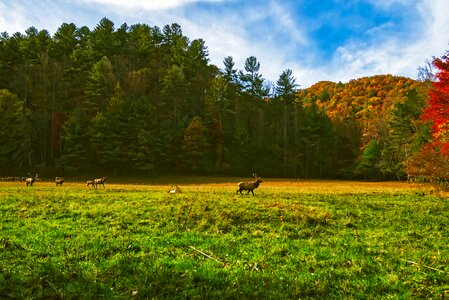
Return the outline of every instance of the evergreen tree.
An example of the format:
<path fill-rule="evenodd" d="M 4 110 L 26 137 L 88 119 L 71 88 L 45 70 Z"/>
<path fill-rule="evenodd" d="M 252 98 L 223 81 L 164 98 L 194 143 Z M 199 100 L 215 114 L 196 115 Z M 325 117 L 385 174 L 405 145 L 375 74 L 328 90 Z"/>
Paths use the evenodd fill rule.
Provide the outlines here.
<path fill-rule="evenodd" d="M 298 169 L 302 171 L 302 177 L 309 178 L 321 178 L 334 174 L 334 163 L 336 144 L 335 135 L 333 131 L 332 123 L 328 116 L 321 110 L 317 106 L 315 102 L 305 107 L 302 113 L 300 122 L 301 126 L 300 134 L 298 138 L 300 145 L 300 154 L 299 167 Z"/>
<path fill-rule="evenodd" d="M 288 175 L 287 168 L 288 170 L 288 149 L 293 147 L 289 147 L 288 142 L 288 136 L 289 132 L 288 129 L 289 112 L 289 108 L 292 108 L 298 86 L 296 83 L 296 78 L 294 78 L 290 69 L 286 69 L 280 76 L 277 82 L 276 88 L 276 101 L 280 102 L 283 107 L 283 113 L 282 120 L 283 126 L 282 130 L 283 142 L 283 175 L 286 176 Z"/>
<path fill-rule="evenodd" d="M 89 133 L 90 121 L 85 111 L 80 108 L 75 108 L 70 114 L 67 121 L 63 127 L 63 149 L 61 157 L 57 163 L 57 169 L 64 172 L 67 174 L 89 171 L 92 156 L 90 152 L 91 150 L 89 145 L 90 139 Z"/>
<path fill-rule="evenodd" d="M 108 58 L 105 55 L 101 60 L 96 63 L 93 67 L 87 82 L 85 93 L 85 106 L 91 114 L 95 114 L 97 112 L 103 112 L 106 110 L 108 103 L 114 92 L 115 87 L 117 82 L 114 74 L 112 65 Z"/>
<path fill-rule="evenodd" d="M 90 133 L 92 144 L 92 152 L 95 156 L 93 160 L 96 162 L 99 169 L 112 171 L 116 174 L 126 172 L 129 167 L 130 156 L 129 151 L 132 146 L 136 136 L 136 132 L 132 118 L 132 106 L 128 100 L 121 94 L 120 86 L 118 84 L 114 95 L 111 100 L 107 110 L 103 113 L 98 113 L 93 119 L 90 129 Z"/>
<path fill-rule="evenodd" d="M 223 71 L 224 76 L 227 81 L 230 82 L 237 82 L 238 77 L 237 72 L 237 70 L 233 67 L 235 67 L 235 63 L 232 57 L 231 56 L 227 56 L 229 57 L 224 58 L 223 63 L 225 67 L 225 68 Z"/>
<path fill-rule="evenodd" d="M 200 117 L 194 117 L 190 122 L 185 131 L 184 135 L 184 139 L 182 148 L 184 152 L 185 159 L 184 163 L 188 170 L 196 172 L 205 172 L 209 171 L 209 166 L 210 162 L 209 159 L 210 155 L 209 146 L 206 136 L 206 129 L 204 126 Z"/>
<path fill-rule="evenodd" d="M 205 104 L 206 107 L 205 112 L 205 123 L 207 124 L 211 139 L 212 147 L 214 150 L 215 171 L 225 171 L 227 164 L 224 159 L 225 151 L 227 147 L 226 146 L 231 140 L 232 125 L 234 114 L 230 107 L 231 103 L 227 93 L 228 83 L 224 76 L 219 75 L 214 78 L 208 91 L 207 92 Z"/>
<path fill-rule="evenodd" d="M 256 57 L 252 56 L 246 59 L 244 68 L 246 73 L 240 71 L 239 76 L 240 81 L 242 85 L 244 91 L 253 99 L 261 100 L 269 95 L 269 88 L 265 85 L 265 81 L 262 76 L 259 72 L 260 67 L 260 63 L 258 62 Z"/>
<path fill-rule="evenodd" d="M 379 141 L 372 139 L 367 145 L 364 150 L 361 157 L 360 161 L 357 166 L 356 174 L 355 175 L 364 179 L 378 179 L 376 180 L 382 179 L 381 174 L 378 163 L 381 155 L 382 147 L 383 147 Z"/>
<path fill-rule="evenodd" d="M 28 132 L 29 134 L 29 126 L 27 120 L 23 101 L 20 101 L 17 97 L 6 90 L 0 90 L 0 170 L 24 170 L 30 167 L 28 157 L 31 147 Z"/>
<path fill-rule="evenodd" d="M 168 69 L 166 74 L 162 81 L 163 87 L 161 91 L 162 103 L 157 104 L 161 109 L 162 116 L 169 122 L 169 127 L 174 129 L 179 130 L 181 126 L 181 121 L 185 113 L 186 109 L 187 87 L 188 83 L 181 68 L 175 65 Z"/>

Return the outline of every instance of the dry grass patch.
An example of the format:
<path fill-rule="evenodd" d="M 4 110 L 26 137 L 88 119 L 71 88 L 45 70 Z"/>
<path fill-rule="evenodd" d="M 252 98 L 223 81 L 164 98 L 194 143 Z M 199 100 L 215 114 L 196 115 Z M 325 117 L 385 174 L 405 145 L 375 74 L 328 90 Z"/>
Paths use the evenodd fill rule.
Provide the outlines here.
<path fill-rule="evenodd" d="M 274 193 L 279 195 L 284 194 L 354 194 L 381 193 L 428 192 L 434 191 L 431 187 L 426 185 L 402 182 L 374 182 L 352 181 L 328 180 L 300 180 L 276 179 L 266 178 L 255 191 L 255 196 Z M 112 180 L 105 183 L 105 189 L 121 191 L 149 191 L 168 192 L 170 188 L 176 185 L 184 192 L 212 193 L 217 192 L 229 192 L 230 195 L 235 194 L 238 188 L 237 183 L 247 178 L 184 177 L 174 177 L 172 178 L 163 178 L 159 183 L 154 179 L 146 181 L 142 180 L 138 181 L 126 180 L 121 181 L 117 180 Z M 48 190 L 52 188 L 58 189 L 83 188 L 95 190 L 92 186 L 87 187 L 85 181 L 73 181 L 67 180 L 62 187 L 56 187 L 54 181 L 44 181 L 36 182 L 32 188 L 37 190 L 41 189 Z M 27 188 L 24 182 L 0 182 L 0 196 L 2 193 L 2 188 Z M 96 190 L 104 190 L 103 186 L 99 186 Z"/>

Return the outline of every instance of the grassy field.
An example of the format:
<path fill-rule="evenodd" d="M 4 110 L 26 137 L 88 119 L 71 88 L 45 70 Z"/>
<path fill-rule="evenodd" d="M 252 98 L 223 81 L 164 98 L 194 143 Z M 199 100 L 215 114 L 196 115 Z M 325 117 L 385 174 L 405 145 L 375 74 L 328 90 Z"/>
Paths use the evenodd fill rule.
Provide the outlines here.
<path fill-rule="evenodd" d="M 380 183 L 325 181 L 299 181 L 265 180 L 255 192 L 256 197 L 235 195 L 236 181 L 232 179 L 209 179 L 207 184 L 204 178 L 182 178 L 174 182 L 168 178 L 158 182 L 106 183 L 106 188 L 87 188 L 84 183 L 68 182 L 61 188 L 49 182 L 38 182 L 31 188 L 26 188 L 24 183 L 0 183 L 0 299 L 260 299 L 337 298 L 376 299 L 443 298 L 449 296 L 449 201 L 415 185 L 388 182 Z M 168 193 L 171 184 L 177 183 L 183 193 L 172 194 Z"/>

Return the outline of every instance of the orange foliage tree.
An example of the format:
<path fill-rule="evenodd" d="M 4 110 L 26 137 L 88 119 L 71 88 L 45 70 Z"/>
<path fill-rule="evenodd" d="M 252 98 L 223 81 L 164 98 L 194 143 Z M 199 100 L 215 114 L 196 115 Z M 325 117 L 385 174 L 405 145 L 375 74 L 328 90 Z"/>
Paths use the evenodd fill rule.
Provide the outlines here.
<path fill-rule="evenodd" d="M 432 182 L 447 185 L 449 178 L 449 85 L 449 51 L 443 57 L 434 59 L 433 64 L 436 68 L 435 80 L 432 84 L 427 102 L 427 106 L 422 115 L 422 119 L 430 123 L 430 140 L 413 158 L 408 165 L 408 171 L 409 175 L 419 177 Z"/>

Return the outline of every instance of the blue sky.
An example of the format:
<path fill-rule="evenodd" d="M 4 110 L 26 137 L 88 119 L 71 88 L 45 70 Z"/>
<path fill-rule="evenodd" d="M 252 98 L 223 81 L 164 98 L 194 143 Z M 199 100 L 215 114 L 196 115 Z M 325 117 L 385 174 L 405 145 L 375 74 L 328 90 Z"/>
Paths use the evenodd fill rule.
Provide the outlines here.
<path fill-rule="evenodd" d="M 292 69 L 297 81 L 303 88 L 323 80 L 346 82 L 360 77 L 381 74 L 401 75 L 413 78 L 417 78 L 417 67 L 425 65 L 426 60 L 443 55 L 449 48 L 449 0 L 296 0 L 286 1 L 264 0 L 145 0 L 0 0 L 0 31 L 9 33 L 22 32 L 34 25 L 38 30 L 47 29 L 52 35 L 62 23 L 73 23 L 79 27 L 87 26 L 93 30 L 103 16 L 112 20 L 117 28 L 124 23 L 129 24 L 144 23 L 161 27 L 174 22 L 180 24 L 184 34 L 191 39 L 202 38 L 208 46 L 210 62 L 221 68 L 224 56 L 233 56 L 237 69 L 243 69 L 245 58 L 255 56 L 261 64 L 260 72 L 266 80 L 275 82 L 284 69 Z"/>

